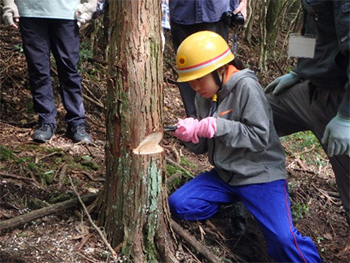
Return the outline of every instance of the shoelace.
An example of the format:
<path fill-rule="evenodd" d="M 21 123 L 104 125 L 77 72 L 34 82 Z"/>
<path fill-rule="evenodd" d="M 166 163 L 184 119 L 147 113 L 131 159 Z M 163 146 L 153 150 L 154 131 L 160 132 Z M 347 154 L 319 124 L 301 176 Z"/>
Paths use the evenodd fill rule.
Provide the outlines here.
<path fill-rule="evenodd" d="M 50 128 L 53 130 L 53 125 L 48 123 L 43 124 L 40 128 L 39 126 L 38 130 L 47 131 L 49 127 Z"/>
<path fill-rule="evenodd" d="M 85 125 L 83 124 L 78 124 L 77 126 L 73 127 L 74 128 L 71 130 L 75 131 L 74 130 L 79 134 L 85 134 L 86 132 Z"/>

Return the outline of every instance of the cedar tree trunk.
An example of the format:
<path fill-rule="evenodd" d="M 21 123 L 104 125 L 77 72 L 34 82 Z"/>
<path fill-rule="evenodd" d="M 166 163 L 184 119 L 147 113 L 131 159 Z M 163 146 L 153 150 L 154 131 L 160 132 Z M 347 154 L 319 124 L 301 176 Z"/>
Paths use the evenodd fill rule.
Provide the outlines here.
<path fill-rule="evenodd" d="M 107 95 L 106 181 L 103 192 L 99 199 L 99 223 L 104 227 L 108 240 L 126 262 L 175 262 L 173 240 L 169 232 L 169 216 L 164 168 L 164 153 L 144 155 L 133 154 L 133 151 L 146 136 L 154 131 L 161 130 L 163 102 L 162 89 L 163 77 L 162 70 L 163 65 L 160 33 L 161 7 L 160 0 L 120 0 L 110 1 L 109 14 L 108 88 Z"/>

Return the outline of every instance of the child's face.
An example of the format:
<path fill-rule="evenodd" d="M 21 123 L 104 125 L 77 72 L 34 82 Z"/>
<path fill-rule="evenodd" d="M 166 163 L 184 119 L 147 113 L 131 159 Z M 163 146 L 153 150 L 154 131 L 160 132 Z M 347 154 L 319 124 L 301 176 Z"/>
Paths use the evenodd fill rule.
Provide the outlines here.
<path fill-rule="evenodd" d="M 190 81 L 189 83 L 191 87 L 195 92 L 199 93 L 202 97 L 209 98 L 210 98 L 218 91 L 219 87 L 216 83 L 215 81 L 212 73 L 210 73 L 200 78 Z"/>

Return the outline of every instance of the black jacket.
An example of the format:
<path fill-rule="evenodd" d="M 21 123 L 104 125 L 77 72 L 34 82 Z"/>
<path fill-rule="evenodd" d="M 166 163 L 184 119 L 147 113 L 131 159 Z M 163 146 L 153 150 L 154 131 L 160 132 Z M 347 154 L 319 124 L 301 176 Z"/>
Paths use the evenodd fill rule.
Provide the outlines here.
<path fill-rule="evenodd" d="M 331 1 L 317 0 L 303 0 L 303 6 L 305 14 L 304 22 L 303 35 L 316 36 L 316 44 L 315 55 L 313 59 L 305 58 L 300 58 L 294 71 L 303 79 L 310 80 L 312 84 L 318 88 L 331 89 L 345 89 L 344 97 L 338 110 L 341 115 L 350 119 L 350 94 L 349 90 L 350 68 L 350 58 L 349 54 L 350 44 L 350 0 L 335 0 Z"/>

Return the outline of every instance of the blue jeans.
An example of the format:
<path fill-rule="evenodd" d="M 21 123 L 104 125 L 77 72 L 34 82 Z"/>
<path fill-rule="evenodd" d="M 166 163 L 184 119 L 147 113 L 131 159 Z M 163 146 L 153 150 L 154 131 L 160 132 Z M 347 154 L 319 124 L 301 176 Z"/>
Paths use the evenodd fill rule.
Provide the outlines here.
<path fill-rule="evenodd" d="M 269 256 L 278 262 L 309 262 L 311 263 L 322 262 L 318 254 L 316 247 L 313 242 L 309 237 L 303 237 L 293 225 L 291 214 L 288 190 L 288 185 L 286 180 L 280 180 L 268 183 L 239 186 L 231 186 L 222 181 L 214 169 L 209 172 L 203 173 L 191 180 L 176 191 L 169 198 L 169 203 L 171 212 L 175 217 L 188 220 L 202 220 L 212 217 L 218 210 L 219 205 L 232 202 L 241 201 L 256 219 L 267 242 Z"/>

